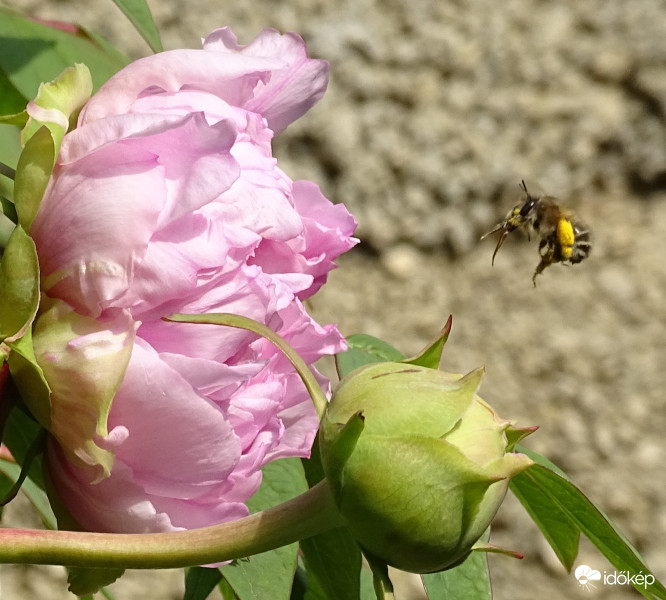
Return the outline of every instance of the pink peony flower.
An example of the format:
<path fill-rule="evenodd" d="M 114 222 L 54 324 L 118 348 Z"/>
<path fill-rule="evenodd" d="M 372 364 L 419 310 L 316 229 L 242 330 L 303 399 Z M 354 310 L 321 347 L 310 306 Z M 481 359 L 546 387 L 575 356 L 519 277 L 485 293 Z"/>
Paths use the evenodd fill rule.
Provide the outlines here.
<path fill-rule="evenodd" d="M 202 50 L 175 50 L 137 60 L 108 81 L 81 111 L 77 128 L 65 136 L 55 169 L 31 232 L 38 249 L 44 298 L 33 333 L 36 356 L 52 389 L 50 475 L 65 506 L 86 530 L 124 532 L 172 531 L 209 525 L 247 515 L 246 500 L 259 488 L 262 465 L 279 457 L 308 455 L 319 422 L 310 399 L 291 365 L 269 342 L 245 331 L 223 327 L 163 322 L 161 317 L 174 313 L 234 312 L 263 322 L 287 339 L 308 363 L 344 349 L 344 340 L 334 325 L 320 326 L 309 317 L 302 303 L 324 283 L 336 257 L 354 245 L 355 221 L 343 206 L 330 204 L 313 182 L 293 181 L 278 168 L 271 152 L 272 135 L 306 112 L 326 91 L 328 63 L 307 58 L 304 43 L 299 36 L 265 29 L 249 46 L 240 46 L 228 28 L 213 31 L 204 41 Z"/>

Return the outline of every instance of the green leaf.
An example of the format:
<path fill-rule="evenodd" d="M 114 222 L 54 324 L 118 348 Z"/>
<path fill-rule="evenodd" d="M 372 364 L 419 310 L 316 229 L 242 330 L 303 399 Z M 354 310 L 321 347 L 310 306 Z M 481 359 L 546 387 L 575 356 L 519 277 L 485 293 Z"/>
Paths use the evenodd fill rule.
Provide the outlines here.
<path fill-rule="evenodd" d="M 26 106 L 28 99 L 22 95 L 9 79 L 4 71 L 0 70 L 0 115 L 10 115 L 20 113 Z"/>
<path fill-rule="evenodd" d="M 113 583 L 124 574 L 124 569 L 116 568 L 95 568 L 73 567 L 67 567 L 68 577 L 69 591 L 78 596 L 91 595 L 97 592 L 102 588 Z"/>
<path fill-rule="evenodd" d="M 355 369 L 366 364 L 381 362 L 399 362 L 405 358 L 403 354 L 389 344 L 375 337 L 365 334 L 355 334 L 347 337 L 348 350 L 342 353 L 337 354 L 335 358 L 338 375 L 341 379 Z"/>
<path fill-rule="evenodd" d="M 20 129 L 23 125 L 4 124 L 0 122 L 0 162 L 10 167 L 15 169 L 22 149 L 20 142 Z M 6 199 L 13 199 L 13 193 L 14 183 L 13 178 L 9 178 L 4 176 L 0 176 L 0 195 L 3 197 L 2 202 L 2 212 L 17 223 L 17 219 L 13 217 L 12 210 L 14 212 L 13 203 Z"/>
<path fill-rule="evenodd" d="M 307 571 L 307 589 L 304 600 L 357 600 L 361 597 L 361 551 L 354 537 L 348 528 L 337 528 L 301 541 L 300 548 Z M 324 472 L 321 464 L 318 434 L 312 446 L 311 458 L 302 460 L 309 486 L 312 487 L 324 478 Z M 369 588 L 371 593 L 370 597 L 375 598 L 371 582 Z"/>
<path fill-rule="evenodd" d="M 301 541 L 300 545 L 307 572 L 307 585 L 306 600 L 358 600 L 360 596 L 361 551 L 349 529 L 345 528 L 337 528 L 316 536 Z"/>
<path fill-rule="evenodd" d="M 112 0 L 120 9 L 135 27 L 154 52 L 161 52 L 163 49 L 159 32 L 155 24 L 148 5 L 144 0 Z"/>
<path fill-rule="evenodd" d="M 627 572 L 631 575 L 650 574 L 648 567 L 638 553 L 623 535 L 613 525 L 604 513 L 589 500 L 561 471 L 552 469 L 550 461 L 520 446 L 519 451 L 525 453 L 537 463 L 514 477 L 510 483 L 510 488 L 524 506 L 553 548 L 565 567 L 570 570 L 577 551 L 574 551 L 573 542 L 579 531 L 583 533 L 617 570 Z M 636 590 L 648 598 L 666 599 L 666 589 L 656 578 L 653 583 L 643 586 L 635 585 Z"/>
<path fill-rule="evenodd" d="M 220 567 L 221 572 L 240 600 L 289 600 L 292 584 L 297 564 L 298 543 L 286 546 Z M 281 459 L 268 464 L 262 469 L 263 479 L 260 489 L 247 503 L 252 513 L 277 505 L 300 494 L 308 489 L 300 459 Z"/>
<path fill-rule="evenodd" d="M 0 460 L 0 496 L 4 497 L 14 485 L 14 482 L 2 472 L 1 468 L 2 464 Z M 4 508 L 0 506 L 0 519 L 2 516 L 2 512 Z"/>
<path fill-rule="evenodd" d="M 73 33 L 51 27 L 32 21 L 5 7 L 0 7 L 0 68 L 19 94 L 26 98 L 35 98 L 40 83 L 52 80 L 66 68 L 83 60 L 91 71 L 94 89 L 98 89 L 109 77 L 129 63 L 129 59 L 118 52 L 111 54 L 94 39 L 90 37 L 81 29 L 75 29 Z"/>
<path fill-rule="evenodd" d="M 570 571 L 578 554 L 580 531 L 579 527 L 568 517 L 567 511 L 560 508 L 558 504 L 552 501 L 547 490 L 532 484 L 532 480 L 528 476 L 522 478 L 519 474 L 517 482 L 511 481 L 510 486 L 511 490 L 525 508 L 533 521 L 537 524 L 563 566 Z M 520 474 L 525 476 L 526 472 Z"/>
<path fill-rule="evenodd" d="M 34 507 L 39 515 L 45 527 L 49 529 L 56 529 L 56 518 L 51 508 L 46 494 L 31 478 L 27 478 L 23 483 L 21 490 L 26 496 Z M 0 459 L 0 470 L 7 478 L 13 482 L 17 481 L 21 472 L 21 466 L 15 463 L 4 459 Z"/>
<path fill-rule="evenodd" d="M 390 579 L 388 571 L 388 565 L 382 560 L 374 556 L 365 550 L 364 555 L 372 573 L 373 579 L 373 586 L 377 600 L 394 600 L 394 594 L 393 585 Z"/>
<path fill-rule="evenodd" d="M 483 552 L 472 552 L 462 564 L 452 569 L 437 573 L 422 575 L 423 582 L 429 597 L 433 600 L 448 598 L 459 598 L 467 600 L 490 600 L 492 596 L 487 560 L 487 554 Z M 489 528 L 480 539 L 487 541 L 489 537 Z"/>
<path fill-rule="evenodd" d="M 18 477 L 15 482 L 14 486 L 0 499 L 0 504 L 5 505 L 12 501 L 17 495 L 28 476 L 30 469 L 33 465 L 35 460 L 44 453 L 45 448 L 46 436 L 45 430 L 40 430 L 38 434 L 29 447 L 25 457 L 21 463 L 21 470 Z"/>
<path fill-rule="evenodd" d="M 39 304 L 40 297 L 39 284 L 39 267 L 36 249 L 33 241 L 25 232 L 21 226 L 16 226 L 3 253 L 0 265 L 0 340 L 10 343 L 22 337 L 30 326 L 36 314 Z"/>
<path fill-rule="evenodd" d="M 185 592 L 183 600 L 206 600 L 210 594 L 222 579 L 222 575 L 218 569 L 199 567 L 193 567 L 186 570 L 185 583 Z"/>

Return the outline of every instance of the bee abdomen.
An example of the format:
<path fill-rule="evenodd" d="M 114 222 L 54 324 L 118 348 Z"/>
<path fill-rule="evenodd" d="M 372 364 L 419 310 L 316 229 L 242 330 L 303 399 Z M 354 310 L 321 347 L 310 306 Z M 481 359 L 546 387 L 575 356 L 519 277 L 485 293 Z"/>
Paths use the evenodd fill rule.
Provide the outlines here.
<path fill-rule="evenodd" d="M 589 230 L 584 226 L 578 223 L 573 226 L 574 237 L 575 239 L 572 249 L 571 255 L 568 260 L 573 264 L 579 263 L 590 255 L 592 248 L 592 243 Z"/>

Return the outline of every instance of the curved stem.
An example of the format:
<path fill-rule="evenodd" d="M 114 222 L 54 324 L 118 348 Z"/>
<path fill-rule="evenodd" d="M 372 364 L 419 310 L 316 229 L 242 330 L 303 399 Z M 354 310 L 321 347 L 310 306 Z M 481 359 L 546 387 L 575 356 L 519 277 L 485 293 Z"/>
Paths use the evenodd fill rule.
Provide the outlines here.
<path fill-rule="evenodd" d="M 274 549 L 343 525 L 342 519 L 335 507 L 327 482 L 323 481 L 291 501 L 235 521 L 208 527 L 180 532 L 148 534 L 112 534 L 46 530 L 0 529 L 0 563 L 52 564 L 85 567 L 110 567 L 136 569 L 174 568 L 209 564 L 241 558 Z"/>
<path fill-rule="evenodd" d="M 10 179 L 14 180 L 16 175 L 16 173 L 15 169 L 6 164 L 2 162 L 0 162 L 0 175 L 3 175 Z"/>
<path fill-rule="evenodd" d="M 10 237 L 16 226 L 16 224 L 8 217 L 4 213 L 0 211 L 0 247 L 6 248 Z"/>
<path fill-rule="evenodd" d="M 309 367 L 296 351 L 278 334 L 266 326 L 252 319 L 239 315 L 227 313 L 215 313 L 211 314 L 173 314 L 167 317 L 162 317 L 164 321 L 211 324 L 234 327 L 251 331 L 269 340 L 284 354 L 294 367 L 306 387 L 321 420 L 327 404 L 327 400 Z"/>

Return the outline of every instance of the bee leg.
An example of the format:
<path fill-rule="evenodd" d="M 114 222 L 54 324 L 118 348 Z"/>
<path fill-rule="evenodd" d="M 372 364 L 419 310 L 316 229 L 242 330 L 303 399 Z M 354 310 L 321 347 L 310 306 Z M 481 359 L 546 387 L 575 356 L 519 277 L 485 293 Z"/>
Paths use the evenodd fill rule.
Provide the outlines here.
<path fill-rule="evenodd" d="M 539 247 L 539 251 L 542 259 L 536 268 L 532 278 L 534 287 L 536 287 L 536 277 L 544 271 L 548 267 L 555 262 L 557 262 L 555 258 L 555 249 L 551 243 L 546 240 L 542 240 Z"/>
<path fill-rule="evenodd" d="M 508 236 L 510 231 L 505 225 L 501 230 L 496 247 L 493 253 L 492 258 L 491 265 L 494 266 L 495 257 L 500 248 Z"/>

